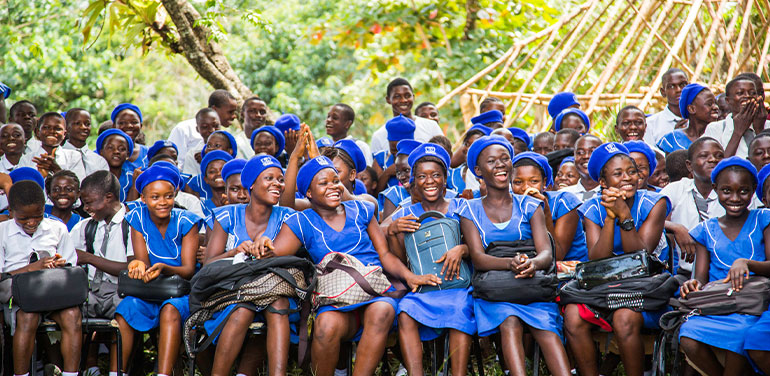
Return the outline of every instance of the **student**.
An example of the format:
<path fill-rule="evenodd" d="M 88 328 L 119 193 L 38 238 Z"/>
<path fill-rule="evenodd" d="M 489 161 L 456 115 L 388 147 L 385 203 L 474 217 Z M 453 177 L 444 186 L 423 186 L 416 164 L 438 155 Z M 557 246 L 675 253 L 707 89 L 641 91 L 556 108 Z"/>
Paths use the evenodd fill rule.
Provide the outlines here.
<path fill-rule="evenodd" d="M 529 150 L 530 138 L 528 134 L 522 129 L 515 127 L 506 128 L 511 134 L 515 140 L 512 143 L 513 148 L 515 153 L 518 154 Z M 498 134 L 502 132 L 494 133 L 492 134 Z"/>
<path fill-rule="evenodd" d="M 26 141 L 29 147 L 38 147 L 40 141 L 33 139 L 34 129 L 37 123 L 37 111 L 35 106 L 29 100 L 22 100 L 13 104 L 9 110 L 9 122 L 19 124 L 24 131 Z M 25 153 L 28 151 L 26 148 Z"/>
<path fill-rule="evenodd" d="M 227 205 L 244 204 L 249 203 L 249 189 L 241 184 L 241 176 L 243 169 L 246 165 L 248 161 L 241 159 L 234 159 L 225 163 L 221 171 L 222 178 L 225 182 L 225 188 L 226 196 L 225 201 Z"/>
<path fill-rule="evenodd" d="M 748 141 L 770 124 L 766 119 L 767 115 L 761 97 L 757 93 L 757 89 L 753 80 L 747 77 L 738 76 L 726 84 L 725 92 L 727 101 L 732 113 L 723 120 L 714 122 L 708 125 L 703 134 L 718 140 L 725 150 L 725 157 L 736 155 L 743 158 L 748 157 Z"/>
<path fill-rule="evenodd" d="M 342 103 L 333 105 L 327 114 L 325 123 L 327 135 L 332 138 L 334 143 L 343 139 L 349 139 L 354 141 L 362 151 L 366 161 L 366 166 L 372 166 L 373 158 L 368 144 L 364 141 L 355 139 L 348 133 L 355 120 L 355 111 L 349 105 Z"/>
<path fill-rule="evenodd" d="M 599 192 L 601 188 L 598 182 L 592 179 L 588 171 L 588 164 L 593 151 L 603 143 L 598 137 L 589 134 L 581 136 L 575 144 L 574 157 L 575 161 L 575 165 L 580 176 L 579 183 L 561 190 L 573 193 L 580 199 L 585 202 Z"/>
<path fill-rule="evenodd" d="M 360 201 L 342 201 L 344 190 L 331 160 L 322 156 L 311 159 L 300 170 L 296 179 L 298 192 L 303 192 L 313 206 L 309 209 L 295 213 L 287 218 L 274 241 L 264 236 L 258 240 L 257 247 L 260 257 L 293 255 L 304 245 L 314 263 L 318 263 L 330 252 L 343 252 L 358 259 L 365 264 L 381 266 L 394 277 L 405 281 L 413 292 L 421 285 L 436 285 L 442 281 L 434 275 L 415 276 L 388 248 L 387 242 L 375 218 L 375 208 L 371 203 Z M 394 322 L 397 302 L 390 297 L 378 297 L 365 302 L 342 307 L 324 306 L 318 308 L 314 324 L 313 340 L 311 347 L 311 371 L 320 376 L 329 376 L 333 374 L 338 359 L 341 342 L 351 340 L 358 341 L 354 374 L 373 374 L 383 354 L 388 334 Z"/>
<path fill-rule="evenodd" d="M 752 334 L 745 337 L 743 348 L 753 363 L 755 370 L 758 369 L 765 375 L 770 374 L 770 357 L 768 357 L 769 348 L 766 340 L 770 334 L 768 327 L 770 323 L 770 311 L 762 314 L 759 319 L 747 332 Z M 766 189 L 770 186 L 767 182 L 767 178 L 770 176 L 770 167 L 764 166 L 758 175 L 758 184 L 756 194 L 758 198 L 762 201 L 765 207 L 770 207 L 770 190 Z"/>
<path fill-rule="evenodd" d="M 221 125 L 217 112 L 210 108 L 203 108 L 197 112 L 195 117 L 196 125 L 196 130 L 201 137 L 201 141 L 191 148 L 188 149 L 187 153 L 183 155 L 182 168 L 182 172 L 195 175 L 199 170 L 199 164 L 203 157 L 202 150 L 207 143 L 209 138 L 214 132 L 219 130 Z M 232 147 L 229 148 L 232 152 Z"/>
<path fill-rule="evenodd" d="M 453 155 L 453 150 L 451 142 L 446 136 L 442 135 L 438 135 L 433 137 L 427 142 L 432 143 L 442 146 L 445 149 L 450 156 Z"/>
<path fill-rule="evenodd" d="M 439 113 L 436 105 L 430 102 L 421 102 L 415 109 L 415 114 L 416 116 L 424 118 L 435 121 L 438 125 L 440 122 Z"/>
<path fill-rule="evenodd" d="M 369 201 L 376 205 L 378 201 L 372 196 L 368 195 L 365 185 L 357 179 L 357 173 L 359 169 L 362 171 L 366 169 L 366 161 L 362 151 L 358 146 L 356 142 L 348 139 L 343 139 L 336 142 L 332 148 L 326 150 L 324 154 L 333 161 L 345 188 L 359 199 Z"/>
<path fill-rule="evenodd" d="M 688 158 L 688 150 L 677 150 L 667 155 L 665 161 L 666 174 L 669 176 L 669 184 L 680 180 L 684 178 L 692 178 L 692 176 L 686 165 L 686 161 Z"/>
<path fill-rule="evenodd" d="M 134 145 L 133 151 L 129 155 L 127 161 L 132 171 L 137 168 L 142 169 L 148 165 L 147 153 L 148 149 L 145 145 L 137 144 L 136 138 L 140 135 L 142 128 L 143 118 L 141 110 L 136 106 L 130 103 L 124 103 L 115 107 L 111 114 L 111 120 L 114 124 L 114 128 L 122 131 L 130 137 Z"/>
<path fill-rule="evenodd" d="M 397 315 L 399 323 L 399 339 L 406 368 L 410 375 L 423 375 L 423 353 L 421 341 L 427 341 L 437 338 L 443 330 L 449 329 L 449 351 L 453 375 L 466 375 L 472 337 L 476 332 L 476 324 L 473 313 L 473 301 L 470 287 L 413 293 L 409 293 L 399 301 Z M 402 207 L 394 213 L 387 232 L 390 249 L 403 261 L 416 261 L 407 259 L 404 241 L 406 234 L 416 231 L 420 225 L 414 221 L 427 211 L 438 211 L 453 219 L 459 220 L 457 213 L 464 204 L 465 199 L 457 198 L 448 200 L 445 198 L 447 170 L 450 158 L 448 153 L 437 144 L 426 143 L 419 146 L 409 154 L 408 161 L 411 171 L 410 176 L 413 194 L 417 197 L 419 202 Z M 443 276 L 447 280 L 458 278 L 460 265 L 469 256 L 467 245 L 461 244 L 447 251 L 437 262 L 444 262 Z"/>
<path fill-rule="evenodd" d="M 10 123 L 0 126 L 0 150 L 4 153 L 0 158 L 0 173 L 8 173 L 14 170 L 18 165 L 25 149 L 24 130 L 19 124 L 13 123 Z"/>
<path fill-rule="evenodd" d="M 374 161 L 373 166 L 378 176 L 378 193 L 386 189 L 386 188 L 398 185 L 398 179 L 395 170 L 395 158 L 397 154 L 397 145 L 401 140 L 410 139 L 414 139 L 414 136 L 416 127 L 414 121 L 402 115 L 399 115 L 387 121 L 385 128 L 387 132 L 388 145 L 388 149 L 377 152 L 373 156 Z"/>
<path fill-rule="evenodd" d="M 286 153 L 291 153 L 295 148 L 301 126 L 301 121 L 298 116 L 290 113 L 285 113 L 278 117 L 275 122 L 274 126 L 281 131 L 285 138 L 285 147 Z M 276 158 L 283 162 L 286 158 L 285 155 L 281 155 Z"/>
<path fill-rule="evenodd" d="M 176 165 L 178 162 L 178 149 L 176 145 L 172 142 L 167 140 L 158 140 L 149 148 L 147 156 L 150 161 L 157 155 L 162 154 L 166 155 L 172 159 Z"/>
<path fill-rule="evenodd" d="M 274 126 L 263 126 L 254 130 L 251 136 L 251 144 L 255 155 L 264 154 L 273 156 L 277 158 L 284 152 L 285 144 L 285 138 L 283 132 Z"/>
<path fill-rule="evenodd" d="M 548 132 L 541 132 L 534 137 L 533 144 L 533 150 L 534 152 L 545 156 L 549 153 L 554 151 L 554 141 L 555 137 L 554 133 Z"/>
<path fill-rule="evenodd" d="M 359 180 L 363 183 L 366 188 L 366 193 L 373 196 L 373 197 L 377 196 L 377 174 L 373 167 L 367 166 L 365 170 L 358 173 L 357 178 Z"/>
<path fill-rule="evenodd" d="M 11 88 L 1 82 L 0 83 L 0 124 L 3 124 L 7 122 L 6 113 L 7 109 L 5 101 L 10 95 L 12 91 Z"/>
<path fill-rule="evenodd" d="M 637 107 L 632 105 L 630 105 L 622 108 L 617 114 L 615 126 L 615 131 L 622 140 L 623 142 L 632 141 L 640 141 L 644 139 L 647 127 L 646 117 L 643 111 Z"/>
<path fill-rule="evenodd" d="M 558 132 L 559 130 L 568 128 L 575 129 L 580 135 L 587 133 L 590 128 L 590 121 L 586 113 L 577 108 L 568 108 L 561 111 L 556 117 L 553 124 L 553 131 Z"/>
<path fill-rule="evenodd" d="M 766 165 L 770 163 L 770 130 L 761 132 L 749 143 L 749 153 L 748 160 L 759 170 L 763 168 Z M 0 142 L 2 142 L 1 137 Z"/>
<path fill-rule="evenodd" d="M 658 141 L 661 137 L 677 128 L 684 126 L 686 122 L 682 117 L 680 110 L 679 101 L 682 90 L 689 84 L 687 74 L 679 68 L 671 68 L 662 75 L 661 79 L 660 94 L 666 99 L 667 105 L 663 110 L 650 116 L 647 120 L 647 128 L 644 137 L 644 141 L 650 145 L 656 145 Z"/>
<path fill-rule="evenodd" d="M 648 181 L 651 172 L 657 170 L 657 160 L 655 153 L 649 145 L 642 141 L 630 141 L 622 143 L 629 152 L 629 156 L 634 160 L 637 170 L 639 178 L 639 189 L 647 190 L 656 192 L 660 191 L 660 187 L 651 186 Z"/>
<path fill-rule="evenodd" d="M 96 141 L 96 153 L 102 156 L 107 162 L 113 175 L 117 177 L 121 186 L 119 197 L 120 202 L 125 202 L 129 191 L 134 184 L 133 175 L 134 171 L 131 165 L 127 161 L 129 156 L 133 154 L 134 144 L 132 139 L 124 132 L 118 129 L 108 129 L 99 135 Z"/>
<path fill-rule="evenodd" d="M 237 158 L 228 162 L 223 170 L 223 174 L 228 170 L 228 187 L 232 187 L 237 179 L 237 185 L 246 191 L 246 203 L 236 203 L 215 209 L 212 232 L 206 250 L 204 264 L 227 257 L 260 256 L 255 250 L 255 240 L 264 237 L 274 239 L 286 218 L 295 211 L 289 208 L 278 206 L 279 200 L 284 188 L 283 170 L 278 160 L 271 156 L 256 156 L 247 162 Z M 245 354 L 253 354 L 258 350 L 258 343 L 249 338 L 243 346 L 249 324 L 255 320 L 266 322 L 269 375 L 285 375 L 287 371 L 288 356 L 290 340 L 290 320 L 289 316 L 265 310 L 259 310 L 255 307 L 237 307 L 234 303 L 223 310 L 215 313 L 212 319 L 203 324 L 209 335 L 224 320 L 228 320 L 215 342 L 217 346 L 213 362 L 212 375 L 228 375 L 236 358 L 243 348 Z M 243 356 L 238 368 L 238 374 L 253 374 L 257 369 L 249 369 L 250 362 Z M 271 304 L 272 309 L 285 310 L 290 308 L 290 300 L 282 297 Z M 232 167 L 243 163 L 241 171 L 229 173 Z M 296 302 L 291 302 L 293 308 L 296 309 Z M 298 319 L 298 315 L 293 315 L 295 320 L 294 325 Z"/>
<path fill-rule="evenodd" d="M 35 136 L 40 142 L 39 147 L 31 147 L 29 151 L 25 152 L 19 161 L 19 166 L 29 167 L 33 167 L 38 169 L 44 177 L 62 170 L 68 170 L 72 171 L 81 179 L 85 177 L 85 171 L 78 152 L 61 148 L 59 147 L 64 140 L 66 135 L 66 128 L 64 116 L 56 112 L 49 112 L 44 114 L 39 118 L 37 127 L 35 129 Z"/>
<path fill-rule="evenodd" d="M 549 191 L 545 190 L 554 185 L 552 170 L 545 157 L 534 152 L 525 152 L 515 156 L 512 161 L 513 168 L 511 188 L 514 194 L 523 195 L 528 195 L 541 201 L 545 204 L 543 208 L 545 219 L 546 227 L 553 237 L 555 244 L 554 255 L 557 261 L 588 261 L 585 236 L 582 223 L 577 208 L 583 203 L 574 194 L 567 192 Z"/>
<path fill-rule="evenodd" d="M 548 114 L 554 119 L 564 110 L 570 108 L 575 108 L 579 109 L 580 105 L 575 94 L 570 92 L 561 92 L 555 94 L 549 102 L 547 106 Z"/>
<path fill-rule="evenodd" d="M 503 119 L 504 123 L 505 119 L 506 110 L 504 102 L 499 98 L 492 96 L 487 96 L 479 105 L 479 112 L 481 113 L 486 112 L 492 110 L 497 110 L 504 114 Z"/>
<path fill-rule="evenodd" d="M 421 144 L 418 140 L 403 140 L 398 143 L 398 148 L 395 165 L 396 175 L 401 185 L 391 187 L 380 193 L 378 198 L 382 205 L 382 213 L 381 218 L 384 219 L 388 217 L 397 209 L 401 202 L 411 197 L 410 188 L 411 190 L 410 178 L 411 170 L 408 163 L 408 155 L 417 147 Z"/>
<path fill-rule="evenodd" d="M 45 197 L 42 189 L 37 182 L 26 180 L 13 183 L 8 193 L 10 213 L 13 219 L 0 223 L 0 236 L 3 240 L 0 244 L 0 272 L 14 275 L 28 272 L 55 268 L 77 263 L 78 259 L 65 225 L 54 219 L 44 218 Z M 22 311 L 17 304 L 3 304 L 4 322 L 10 326 L 13 342 L 11 347 L 13 355 L 13 373 L 17 375 L 28 376 L 30 371 L 30 360 L 35 347 L 35 339 L 38 327 L 43 316 L 51 317 L 61 328 L 60 348 L 63 359 L 62 376 L 78 376 L 82 336 L 80 307 L 74 306 L 45 314 Z"/>
<path fill-rule="evenodd" d="M 475 175 L 484 180 L 487 192 L 485 197 L 467 201 L 460 211 L 462 233 L 468 246 L 475 271 L 512 269 L 523 278 L 533 277 L 535 270 L 547 269 L 552 264 L 552 251 L 549 243 L 541 201 L 528 196 L 511 194 L 510 187 L 513 149 L 506 139 L 494 135 L 482 137 L 473 144 L 468 152 L 468 166 Z M 494 302 L 474 298 L 474 310 L 477 322 L 478 335 L 483 337 L 500 332 L 504 359 L 507 367 L 513 375 L 526 375 L 526 369 L 522 339 L 525 325 L 543 350 L 549 370 L 553 375 L 569 375 L 570 370 L 566 352 L 562 343 L 562 321 L 557 304 L 550 302 L 539 302 L 523 305 L 504 302 Z M 490 242 L 501 240 L 514 240 L 533 239 L 538 253 L 534 259 L 518 258 L 497 258 L 484 253 Z"/>
<path fill-rule="evenodd" d="M 467 151 L 471 144 L 477 139 L 483 136 L 491 134 L 492 130 L 490 128 L 480 125 L 473 125 L 462 135 L 462 143 L 459 149 L 458 149 L 452 154 L 451 163 L 451 168 L 455 170 L 460 167 L 464 167 L 466 165 L 467 155 Z M 450 188 L 455 189 L 460 188 L 459 181 L 455 183 L 450 175 Z M 471 185 L 475 185 L 466 178 L 462 179 L 467 183 L 471 183 Z"/>
<path fill-rule="evenodd" d="M 669 177 L 666 171 L 666 159 L 663 153 L 659 151 L 653 149 L 657 163 L 656 167 L 651 173 L 648 179 L 648 184 L 655 187 L 662 188 L 668 185 L 669 181 Z"/>
<path fill-rule="evenodd" d="M 67 138 L 61 149 L 73 150 L 79 153 L 80 162 L 85 172 L 83 178 L 99 170 L 108 170 L 109 167 L 106 161 L 88 147 L 87 140 L 91 133 L 91 116 L 89 112 L 81 108 L 74 108 L 67 111 L 65 117 Z"/>
<path fill-rule="evenodd" d="M 72 230 L 81 220 L 81 216 L 73 211 L 74 207 L 77 202 L 80 195 L 80 181 L 76 175 L 71 171 L 67 170 L 60 170 L 47 179 L 46 178 L 45 190 L 48 197 L 53 204 L 51 205 L 45 204 L 45 212 L 61 220 L 66 226 L 68 231 Z"/>
<path fill-rule="evenodd" d="M 707 126 L 711 123 L 717 121 L 719 110 L 714 96 L 710 89 L 697 83 L 693 83 L 688 85 L 682 90 L 679 102 L 680 112 L 681 117 L 689 121 L 687 127 L 682 129 L 676 129 L 662 136 L 656 144 L 658 148 L 667 153 L 669 153 L 675 150 L 687 149 L 693 141 L 703 136 Z"/>
<path fill-rule="evenodd" d="M 222 169 L 225 163 L 233 159 L 231 155 L 223 151 L 217 150 L 206 153 L 201 163 L 200 169 L 200 174 L 193 178 L 190 182 L 190 186 L 197 192 L 201 193 L 201 198 L 203 211 L 206 216 L 211 215 L 214 208 L 226 205 L 226 198 L 225 183 L 221 174 Z"/>
<path fill-rule="evenodd" d="M 564 128 L 557 132 L 554 138 L 554 151 L 570 148 L 575 148 L 575 145 L 579 138 L 581 137 L 579 133 L 573 129 L 569 128 Z"/>
<path fill-rule="evenodd" d="M 644 249 L 654 253 L 662 238 L 664 221 L 670 210 L 670 200 L 659 193 L 638 189 L 639 173 L 625 146 L 618 143 L 605 143 L 594 150 L 588 164 L 588 170 L 592 179 L 599 182 L 602 189 L 601 195 L 592 198 L 579 208 L 585 226 L 589 261 Z M 639 312 L 625 308 L 612 311 L 612 326 L 626 374 L 640 376 L 644 373 L 644 354 L 640 332 L 642 328 L 658 328 L 658 319 L 663 312 Z M 567 339 L 577 362 L 578 373 L 586 375 L 597 375 L 598 371 L 595 347 L 591 332 L 593 324 L 583 319 L 576 304 L 566 305 L 564 316 Z M 665 245 L 660 253 L 668 253 Z"/>
<path fill-rule="evenodd" d="M 720 114 L 718 120 L 720 121 L 725 119 L 730 113 L 730 111 L 729 106 L 727 102 L 725 93 L 721 93 L 716 96 L 716 101 L 718 106 L 720 110 Z"/>
<path fill-rule="evenodd" d="M 695 243 L 689 233 L 695 226 L 704 221 L 724 215 L 724 208 L 718 204 L 718 194 L 712 187 L 711 174 L 716 165 L 724 158 L 724 152 L 720 144 L 712 138 L 704 137 L 694 141 L 685 152 L 686 158 L 685 165 L 692 175 L 692 178 L 683 177 L 678 181 L 671 183 L 659 192 L 668 197 L 672 204 L 671 214 L 665 224 L 665 229 L 673 235 L 676 242 L 679 267 L 677 274 L 690 275 L 695 255 Z"/>
<path fill-rule="evenodd" d="M 490 110 L 482 113 L 470 119 L 472 125 L 480 124 L 487 127 L 492 129 L 492 130 L 504 127 L 503 118 L 503 113 L 498 110 Z"/>
<path fill-rule="evenodd" d="M 695 242 L 697 263 L 691 280 L 685 282 L 680 290 L 682 297 L 686 297 L 690 292 L 697 291 L 708 282 L 722 280 L 731 282 L 734 289 L 740 291 L 744 279 L 751 274 L 770 276 L 770 263 L 766 263 L 770 250 L 763 240 L 770 236 L 770 212 L 763 210 L 749 210 L 757 185 L 757 171 L 747 160 L 737 157 L 730 157 L 721 161 L 712 171 L 712 181 L 725 214 L 720 217 L 708 219 L 689 231 Z M 697 315 L 689 317 L 680 327 L 679 338 L 682 349 L 698 370 L 707 375 L 742 375 L 750 372 L 744 349 L 744 339 L 759 334 L 749 331 L 760 317 L 735 313 L 721 316 Z M 714 353 L 714 348 L 726 350 L 723 366 Z"/>
<path fill-rule="evenodd" d="M 441 135 L 444 133 L 435 121 L 412 115 L 412 108 L 414 101 L 414 92 L 410 83 L 406 80 L 402 78 L 396 78 L 389 83 L 386 90 L 386 101 L 391 107 L 393 117 L 402 115 L 414 121 L 416 126 L 414 139 L 421 142 L 426 142 L 432 137 L 436 135 Z M 388 145 L 387 132 L 383 124 L 372 136 L 371 141 L 371 152 L 375 154 L 381 151 L 389 149 Z"/>
<path fill-rule="evenodd" d="M 198 248 L 198 230 L 201 219 L 189 211 L 173 208 L 175 194 L 182 184 L 179 174 L 166 167 L 156 165 L 149 168 L 140 175 L 136 182 L 137 187 L 141 194 L 142 205 L 129 212 L 126 219 L 131 227 L 131 239 L 135 259 L 128 264 L 128 277 L 135 279 L 141 279 L 146 283 L 162 275 L 177 275 L 188 280 L 194 275 L 196 259 L 195 255 Z M 169 299 L 160 304 L 150 303 L 128 295 L 117 307 L 115 318 L 118 322 L 122 340 L 122 364 L 127 366 L 133 347 L 135 332 L 144 332 L 160 327 L 158 339 L 158 375 L 170 375 L 178 354 L 181 341 L 182 324 L 189 315 L 188 296 Z M 116 357 L 112 358 L 110 372 L 117 372 Z"/>
<path fill-rule="evenodd" d="M 243 132 L 234 133 L 238 147 L 240 157 L 247 160 L 254 156 L 253 148 L 250 143 L 250 138 L 254 130 L 265 125 L 270 125 L 269 114 L 269 109 L 266 102 L 257 96 L 254 96 L 244 100 L 241 111 L 241 117 L 243 120 Z"/>
<path fill-rule="evenodd" d="M 561 190 L 570 186 L 572 186 L 578 183 L 580 179 L 580 176 L 575 164 L 574 156 L 569 156 L 562 160 L 560 164 L 559 169 L 555 178 L 555 190 Z"/>

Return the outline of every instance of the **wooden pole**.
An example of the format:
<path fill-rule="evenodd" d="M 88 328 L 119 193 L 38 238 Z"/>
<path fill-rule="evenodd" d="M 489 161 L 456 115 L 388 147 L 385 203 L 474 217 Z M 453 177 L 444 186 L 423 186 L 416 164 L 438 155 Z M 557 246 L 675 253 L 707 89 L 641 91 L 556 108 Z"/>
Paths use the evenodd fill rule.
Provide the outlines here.
<path fill-rule="evenodd" d="M 712 22 L 706 39 L 704 42 L 700 58 L 693 75 L 692 81 L 697 81 L 704 68 L 705 64 L 708 59 L 710 50 L 713 44 L 714 39 L 720 25 L 723 21 L 722 17 L 727 1 L 725 0 L 721 0 L 715 16 L 712 16 Z"/>
<path fill-rule="evenodd" d="M 729 46 L 729 42 L 732 38 L 733 31 L 735 30 L 735 26 L 737 23 L 738 17 L 734 16 L 731 21 L 729 26 L 727 28 L 727 34 L 723 36 L 723 43 L 718 43 L 717 55 L 712 68 L 712 73 L 709 80 L 709 84 L 711 87 L 716 80 L 718 73 L 722 70 L 721 63 L 724 56 L 726 46 Z M 736 52 L 738 47 L 736 46 Z"/>
<path fill-rule="evenodd" d="M 642 65 L 653 45 L 653 37 L 652 33 L 648 33 L 644 44 L 638 56 L 633 65 L 633 69 L 626 84 L 623 86 L 622 93 L 628 93 L 635 84 L 640 72 Z M 663 8 L 659 14 L 652 27 L 658 31 L 663 22 L 670 13 L 674 5 L 674 0 L 667 0 Z"/>
<path fill-rule="evenodd" d="M 770 48 L 770 31 L 769 29 L 765 36 L 764 44 L 763 44 L 761 56 L 757 63 L 757 67 L 756 74 L 761 77 L 763 72 L 764 66 L 767 64 L 768 48 Z"/>
<path fill-rule="evenodd" d="M 751 10 L 753 6 L 753 0 L 746 0 L 746 4 L 742 19 L 742 23 L 735 46 L 735 50 L 732 55 L 730 65 L 728 71 L 727 78 L 732 77 L 738 67 L 737 65 L 740 52 L 742 48 L 743 40 L 745 36 L 747 28 L 750 23 Z M 747 52 L 750 54 L 750 50 Z"/>

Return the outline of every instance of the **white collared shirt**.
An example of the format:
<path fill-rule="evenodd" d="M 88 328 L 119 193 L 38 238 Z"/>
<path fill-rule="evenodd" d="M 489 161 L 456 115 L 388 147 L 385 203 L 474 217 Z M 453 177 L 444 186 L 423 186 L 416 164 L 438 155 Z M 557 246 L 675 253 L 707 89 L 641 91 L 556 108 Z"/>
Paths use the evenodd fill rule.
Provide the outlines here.
<path fill-rule="evenodd" d="M 41 141 L 38 140 L 34 138 L 30 138 L 26 143 L 25 148 L 23 154 L 26 154 L 34 150 L 38 149 L 42 145 Z"/>
<path fill-rule="evenodd" d="M 347 135 L 344 139 L 347 139 L 354 140 L 357 146 L 360 148 L 363 153 L 365 157 L 367 166 L 372 166 L 373 162 L 373 155 L 369 146 L 365 141 L 359 140 L 355 138 L 351 135 Z"/>
<path fill-rule="evenodd" d="M 717 140 L 725 149 L 734 132 L 734 123 L 732 115 L 731 113 L 725 119 L 710 123 L 706 128 L 703 136 L 711 137 Z M 744 158 L 748 157 L 749 146 L 745 138 L 742 137 L 740 141 L 735 155 Z M 750 139 L 753 139 L 754 133 L 753 127 L 751 127 L 745 132 L 751 135 Z M 770 121 L 765 121 L 765 127 L 770 126 Z"/>
<path fill-rule="evenodd" d="M 593 197 L 600 191 L 601 187 L 602 186 L 598 185 L 594 188 L 588 191 L 582 184 L 579 180 L 577 184 L 559 189 L 559 191 L 568 192 L 575 194 L 577 198 L 584 202 Z M 593 194 L 587 195 L 586 192 L 593 192 Z"/>
<path fill-rule="evenodd" d="M 93 245 L 94 255 L 116 262 L 126 262 L 128 257 L 133 256 L 133 248 L 130 233 L 124 246 L 123 239 L 123 232 L 121 224 L 126 214 L 126 208 L 122 205 L 112 218 L 109 223 L 105 221 L 98 222 L 94 238 Z M 86 241 L 86 229 L 87 225 L 93 219 L 85 219 L 76 224 L 70 232 L 70 236 L 74 245 L 75 249 L 86 252 L 87 248 Z M 106 250 L 103 255 L 101 250 L 106 230 L 109 224 L 111 224 Z M 97 268 L 92 265 L 88 265 L 88 274 L 89 280 L 93 280 Z M 117 277 L 104 273 L 104 279 L 117 284 Z"/>
<path fill-rule="evenodd" d="M 81 148 L 78 148 L 67 141 L 62 147 L 64 149 L 76 151 L 79 155 L 81 163 L 84 167 L 85 171 L 85 177 L 97 171 L 104 170 L 109 170 L 109 167 L 105 159 L 100 155 L 96 153 L 85 145 Z"/>
<path fill-rule="evenodd" d="M 197 197 L 193 195 L 183 191 L 179 191 L 175 198 L 175 202 L 184 207 L 188 210 L 202 218 L 206 217 L 203 212 L 202 205 L 202 201 Z"/>
<path fill-rule="evenodd" d="M 421 142 L 428 142 L 433 137 L 437 135 L 444 135 L 443 131 L 435 121 L 413 115 L 416 128 L 414 134 L 414 139 Z M 371 142 L 371 152 L 368 154 L 376 153 L 383 150 L 389 150 L 389 145 L 387 137 L 387 131 L 384 124 L 372 135 Z"/>
<path fill-rule="evenodd" d="M 193 176 L 201 174 L 200 168 L 200 164 L 195 158 L 195 153 L 200 153 L 205 145 L 206 144 L 202 141 L 196 145 L 192 147 L 187 150 L 187 154 L 183 158 L 183 167 L 181 167 L 182 173 L 189 174 Z"/>
<path fill-rule="evenodd" d="M 664 136 L 674 130 L 677 123 L 682 120 L 682 118 L 674 114 L 667 105 L 663 110 L 650 116 L 646 120 L 646 130 L 643 139 L 646 143 L 652 147 L 656 147 L 658 141 Z"/>
<path fill-rule="evenodd" d="M 250 144 L 250 139 L 246 137 L 245 133 L 241 130 L 235 132 L 233 135 L 236 141 L 238 151 L 236 156 L 243 159 L 248 160 L 255 155 L 253 148 Z"/>
<path fill-rule="evenodd" d="M 18 165 L 13 165 L 4 154 L 0 159 L 0 173 L 4 173 L 7 174 L 14 170 Z"/>
<path fill-rule="evenodd" d="M 69 170 L 75 173 L 78 178 L 82 181 L 86 175 L 84 166 L 82 162 L 80 153 L 77 151 L 66 149 L 59 147 L 55 151 L 55 155 L 54 159 L 62 170 Z M 29 153 L 25 153 L 21 158 L 18 165 L 20 167 L 28 167 L 37 168 L 37 164 L 32 159 L 37 157 L 46 152 L 41 143 L 37 148 L 31 148 Z"/>
<path fill-rule="evenodd" d="M 172 129 L 169 135 L 168 140 L 172 142 L 177 146 L 179 159 L 178 161 L 180 170 L 182 170 L 184 166 L 184 158 L 187 154 L 189 149 L 194 147 L 198 144 L 203 142 L 202 138 L 197 129 L 197 124 L 195 118 L 191 118 L 180 122 Z"/>
<path fill-rule="evenodd" d="M 12 218 L 0 224 L 0 268 L 0 272 L 9 272 L 17 270 L 29 264 L 29 260 L 32 253 L 37 252 L 39 258 L 52 257 L 57 253 L 61 255 L 69 265 L 77 265 L 77 255 L 65 224 L 55 219 L 43 218 L 38 228 L 32 236 L 28 235 Z"/>

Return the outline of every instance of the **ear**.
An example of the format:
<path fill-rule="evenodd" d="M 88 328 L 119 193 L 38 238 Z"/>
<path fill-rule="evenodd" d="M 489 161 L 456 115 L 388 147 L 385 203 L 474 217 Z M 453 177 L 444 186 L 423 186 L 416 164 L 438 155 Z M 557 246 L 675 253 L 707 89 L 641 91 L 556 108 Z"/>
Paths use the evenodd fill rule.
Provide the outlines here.
<path fill-rule="evenodd" d="M 391 104 L 391 100 L 390 100 L 388 95 L 386 94 L 385 98 L 386 102 L 386 103 Z"/>
<path fill-rule="evenodd" d="M 608 187 L 606 180 L 606 179 L 600 177 L 599 181 L 599 185 L 600 185 L 602 189 L 607 189 Z"/>
<path fill-rule="evenodd" d="M 482 175 L 481 172 L 480 168 L 477 164 L 475 167 L 474 165 L 474 169 L 475 175 L 479 176 Z M 476 178 L 478 179 L 483 181 L 483 179 Z"/>
<path fill-rule="evenodd" d="M 666 98 L 666 91 L 665 89 L 666 83 L 667 82 L 663 81 L 659 90 L 662 97 Z"/>
<path fill-rule="evenodd" d="M 692 164 L 690 160 L 685 160 L 685 165 L 690 174 L 692 174 L 693 173 Z"/>
<path fill-rule="evenodd" d="M 695 108 L 696 110 L 696 106 L 694 104 L 691 104 L 687 105 L 687 110 L 690 114 L 694 114 L 696 113 Z"/>

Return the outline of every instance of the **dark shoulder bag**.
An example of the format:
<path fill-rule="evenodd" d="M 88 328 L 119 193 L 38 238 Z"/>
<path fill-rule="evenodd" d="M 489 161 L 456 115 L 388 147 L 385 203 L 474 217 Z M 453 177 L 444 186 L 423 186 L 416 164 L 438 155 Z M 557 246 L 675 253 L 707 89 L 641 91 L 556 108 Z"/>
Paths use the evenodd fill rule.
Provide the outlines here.
<path fill-rule="evenodd" d="M 166 300 L 185 296 L 189 294 L 191 290 L 191 285 L 189 281 L 177 275 L 161 275 L 146 284 L 140 279 L 133 279 L 128 276 L 128 271 L 124 270 L 119 274 L 118 281 L 118 295 L 122 298 L 128 296 L 132 296 L 151 303 L 161 303 Z"/>
<path fill-rule="evenodd" d="M 12 276 L 12 296 L 13 302 L 26 312 L 48 312 L 81 305 L 85 302 L 88 294 L 88 280 L 84 269 L 79 267 L 67 266 L 57 268 L 40 270 L 17 274 Z"/>
<path fill-rule="evenodd" d="M 405 246 L 410 269 L 414 274 L 419 275 L 433 274 L 442 279 L 442 284 L 435 286 L 421 286 L 418 291 L 422 292 L 460 288 L 467 288 L 470 284 L 470 269 L 465 260 L 461 260 L 459 277 L 448 281 L 440 274 L 445 263 L 436 263 L 447 251 L 460 244 L 460 233 L 459 224 L 455 219 L 449 218 L 437 211 L 429 211 L 422 214 L 417 221 L 422 224 L 416 232 L 405 234 Z M 429 218 L 437 218 L 429 222 L 422 222 Z"/>
<path fill-rule="evenodd" d="M 666 268 L 666 264 L 660 261 L 656 256 L 649 253 L 645 250 L 640 250 L 634 252 L 617 255 L 581 263 L 576 266 L 575 273 L 575 277 L 581 289 L 590 289 L 606 283 L 619 281 L 631 278 L 649 277 L 662 273 Z"/>

